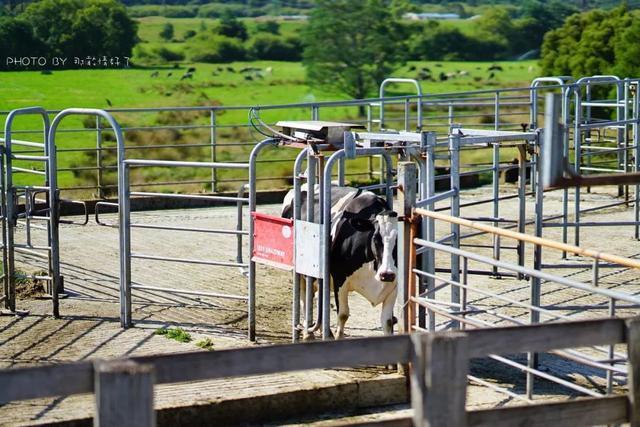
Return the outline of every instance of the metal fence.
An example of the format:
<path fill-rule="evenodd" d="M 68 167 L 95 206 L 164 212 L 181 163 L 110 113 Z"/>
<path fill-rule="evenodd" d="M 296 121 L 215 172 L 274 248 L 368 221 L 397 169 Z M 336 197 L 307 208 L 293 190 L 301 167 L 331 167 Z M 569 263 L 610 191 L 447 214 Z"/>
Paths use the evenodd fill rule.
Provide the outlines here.
<path fill-rule="evenodd" d="M 483 328 L 506 324 L 523 325 L 547 321 L 575 319 L 577 315 L 561 304 L 542 300 L 542 282 L 548 289 L 552 284 L 558 293 L 568 288 L 575 299 L 577 294 L 608 303 L 607 316 L 615 316 L 622 302 L 627 310 L 640 306 L 640 299 L 632 292 L 623 292 L 599 287 L 600 267 L 640 268 L 639 261 L 557 242 L 539 236 L 544 219 L 540 210 L 536 211 L 536 235 L 524 234 L 524 216 L 519 223 L 519 232 L 486 224 L 492 222 L 493 218 L 461 216 L 458 209 L 459 202 L 454 198 L 445 209 L 450 211 L 450 215 L 436 211 L 434 201 L 451 198 L 451 191 L 417 201 L 414 193 L 405 191 L 400 198 L 405 217 L 399 234 L 406 236 L 399 240 L 399 260 L 408 255 L 408 263 L 400 263 L 399 283 L 401 299 L 406 305 L 402 324 L 405 330 L 431 331 L 450 328 Z M 615 376 L 626 373 L 626 355 L 609 348 L 555 352 L 559 356 L 606 372 L 606 392 L 612 393 Z M 536 355 L 530 354 L 526 364 L 498 356 L 492 358 L 527 374 L 526 396 L 521 396 L 505 389 L 474 378 L 470 379 L 519 399 L 530 400 L 533 394 L 533 377 L 540 377 L 587 395 L 595 396 L 601 393 L 571 382 L 538 368 Z M 592 269 L 591 282 L 587 283 L 543 271 L 557 266 L 542 264 L 542 248 L 556 250 L 589 258 L 593 261 L 580 262 Z M 523 300 L 521 295 L 509 295 L 509 289 L 493 290 L 471 278 L 482 266 L 498 269 L 529 283 L 528 300 Z M 518 254 L 516 261 L 498 259 L 483 254 L 477 238 L 487 234 L 494 239 L 498 237 L 515 241 Z M 401 188 L 415 187 L 415 164 L 403 162 L 399 168 Z M 532 267 L 525 266 L 524 243 L 533 244 Z M 427 232 L 421 239 L 417 224 L 418 218 L 427 223 Z M 462 237 L 473 238 L 472 250 L 466 249 L 461 242 Z M 452 150 L 459 146 L 459 138 L 448 146 Z M 544 194 L 540 190 L 536 196 L 536 207 Z M 565 263 L 566 267 L 576 267 L 575 263 Z M 456 181 L 452 177 L 452 188 L 456 188 Z M 438 222 L 440 233 L 435 232 Z"/>
<path fill-rule="evenodd" d="M 529 88 L 498 89 L 447 94 L 422 94 L 406 96 L 388 96 L 389 84 L 385 84 L 380 98 L 360 100 L 257 106 L 216 106 L 106 109 L 121 125 L 128 158 L 245 163 L 250 149 L 262 138 L 260 121 L 270 125 L 281 119 L 339 120 L 364 125 L 368 131 L 383 129 L 414 130 L 425 128 L 435 131 L 447 130 L 451 123 L 469 124 L 496 129 L 521 129 L 520 123 L 528 123 L 530 113 Z M 104 198 L 114 195 L 117 189 L 115 154 L 117 150 L 113 131 L 103 117 L 70 121 L 59 130 L 58 155 L 61 192 L 72 198 Z M 239 183 L 247 182 L 247 174 L 230 171 L 203 171 L 184 181 L 165 179 L 151 180 L 142 178 L 131 183 L 135 187 L 175 188 L 190 191 L 235 191 Z M 261 169 L 269 169 L 258 176 L 261 187 L 285 187 L 291 183 L 293 157 L 289 155 L 260 159 Z M 352 178 L 365 181 L 377 179 L 381 170 L 373 159 L 353 173 Z M 24 139 L 37 139 L 40 131 L 28 126 L 24 126 L 13 132 Z M 366 116 L 359 116 L 359 108 L 364 108 Z M 59 112 L 51 110 L 47 112 L 51 117 Z"/>

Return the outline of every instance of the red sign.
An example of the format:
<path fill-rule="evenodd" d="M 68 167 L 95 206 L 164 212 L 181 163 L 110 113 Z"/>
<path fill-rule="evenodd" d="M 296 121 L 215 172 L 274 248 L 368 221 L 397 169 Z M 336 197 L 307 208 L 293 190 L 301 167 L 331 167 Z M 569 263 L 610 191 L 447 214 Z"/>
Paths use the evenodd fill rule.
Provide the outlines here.
<path fill-rule="evenodd" d="M 254 242 L 252 256 L 253 261 L 283 269 L 290 270 L 293 268 L 293 249 L 294 245 L 293 224 L 293 220 L 275 216 L 252 212 L 252 219 L 254 222 Z"/>

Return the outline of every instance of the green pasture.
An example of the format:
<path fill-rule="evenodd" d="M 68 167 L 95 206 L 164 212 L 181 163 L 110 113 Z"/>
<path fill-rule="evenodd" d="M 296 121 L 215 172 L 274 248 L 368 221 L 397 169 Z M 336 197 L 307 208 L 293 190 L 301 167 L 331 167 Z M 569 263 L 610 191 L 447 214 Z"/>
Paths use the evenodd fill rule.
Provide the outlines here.
<path fill-rule="evenodd" d="M 304 70 L 301 63 L 265 61 L 224 64 L 180 64 L 176 67 L 138 69 L 53 71 L 50 75 L 37 72 L 1 72 L 2 94 L 0 101 L 0 110 L 6 111 L 17 108 L 38 105 L 50 110 L 58 110 L 71 107 L 108 108 L 174 107 L 181 106 L 260 106 L 346 99 L 341 95 L 310 86 L 306 83 Z M 410 62 L 394 72 L 393 76 L 414 78 L 422 68 L 429 68 L 436 79 L 439 73 L 453 73 L 457 76 L 444 81 L 422 81 L 423 93 L 432 94 L 504 87 L 524 87 L 538 74 L 535 61 L 522 62 L 498 62 L 504 71 L 495 71 L 493 79 L 488 68 L 494 63 L 474 62 Z M 56 142 L 59 149 L 59 168 L 92 166 L 96 164 L 95 153 L 65 150 L 96 147 L 95 120 L 71 117 L 63 121 L 63 128 L 83 131 L 62 134 Z M 151 132 L 140 130 L 126 132 L 127 145 L 199 144 L 209 142 L 209 129 L 188 129 L 180 132 L 166 130 Z M 189 113 L 114 113 L 124 127 L 209 124 L 209 112 Z M 263 137 L 248 127 L 247 109 L 220 111 L 216 118 L 218 129 L 216 135 L 219 144 L 255 141 Z M 208 179 L 210 171 L 144 169 L 135 171 L 131 177 L 138 182 L 169 181 L 177 179 Z M 142 154 L 136 150 L 127 155 L 172 160 L 207 160 L 211 157 L 208 148 L 179 148 L 172 147 Z M 259 114 L 267 123 L 284 119 L 295 120 L 308 119 L 312 116 L 308 108 L 290 108 L 285 110 L 264 110 Z M 62 170 L 58 175 L 61 187 L 90 184 L 95 181 L 95 171 L 74 172 Z M 362 120 L 355 107 L 320 109 L 321 119 Z M 246 161 L 249 147 L 220 146 L 217 161 Z M 264 163 L 259 172 L 265 175 L 286 177 L 290 172 L 290 163 Z M 30 116 L 16 120 L 15 131 L 40 129 L 38 121 Z M 296 154 L 285 149 L 264 154 L 265 161 L 292 157 Z M 390 87 L 389 95 L 411 94 L 411 86 Z M 220 177 L 242 181 L 244 172 L 224 171 Z M 38 184 L 41 177 L 25 175 L 20 177 L 20 183 Z M 104 152 L 104 164 L 115 164 L 114 151 Z M 180 80 L 188 67 L 196 67 L 193 79 Z M 14 137 L 39 141 L 40 133 L 26 135 L 18 133 Z M 261 68 L 261 74 L 238 72 L 245 67 Z M 105 129 L 104 146 L 113 146 L 113 139 Z M 110 171 L 103 178 L 108 182 L 115 182 L 115 171 Z M 229 190 L 237 188 L 238 182 L 221 187 Z M 90 190 L 78 194 L 84 197 L 94 195 Z M 32 168 L 39 165 L 23 164 L 17 166 Z M 190 190 L 203 188 L 195 184 Z"/>

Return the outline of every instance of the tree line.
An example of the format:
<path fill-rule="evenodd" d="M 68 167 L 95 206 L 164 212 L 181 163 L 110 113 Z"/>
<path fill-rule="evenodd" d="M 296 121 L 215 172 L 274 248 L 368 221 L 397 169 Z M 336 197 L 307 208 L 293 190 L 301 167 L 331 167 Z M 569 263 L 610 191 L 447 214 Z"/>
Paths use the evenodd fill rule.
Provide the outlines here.
<path fill-rule="evenodd" d="M 403 0 L 318 0 L 303 34 L 304 59 L 309 82 L 314 85 L 338 91 L 355 98 L 364 98 L 374 95 L 381 81 L 409 59 L 491 60 L 508 58 L 515 53 L 537 48 L 542 44 L 541 64 L 544 75 L 567 75 L 580 76 L 611 73 L 623 76 L 634 76 L 640 72 L 640 22 L 637 12 L 629 10 L 625 4 L 610 10 L 594 10 L 582 13 L 560 2 L 529 2 L 524 15 L 513 21 L 506 9 L 497 6 L 474 22 L 476 37 L 470 38 L 458 30 L 436 23 L 404 24 L 398 19 L 402 12 Z"/>

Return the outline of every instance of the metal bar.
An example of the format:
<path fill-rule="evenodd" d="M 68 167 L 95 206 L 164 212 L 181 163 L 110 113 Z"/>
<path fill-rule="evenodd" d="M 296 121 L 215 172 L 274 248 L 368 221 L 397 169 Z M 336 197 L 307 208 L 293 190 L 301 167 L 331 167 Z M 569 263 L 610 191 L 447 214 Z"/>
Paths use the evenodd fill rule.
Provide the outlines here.
<path fill-rule="evenodd" d="M 256 337 L 256 315 L 255 311 L 256 305 L 256 263 L 249 258 L 248 275 L 248 337 L 250 341 L 255 341 Z M 255 163 L 260 152 L 267 146 L 276 146 L 278 141 L 274 139 L 266 139 L 255 145 L 250 154 L 249 159 L 249 194 L 248 198 L 249 202 L 249 212 L 256 212 L 256 182 L 257 172 Z M 249 248 L 248 252 L 251 257 L 254 247 L 254 222 L 251 217 L 249 220 Z"/>
<path fill-rule="evenodd" d="M 12 159 L 16 160 L 33 161 L 49 162 L 49 157 L 47 156 L 34 156 L 28 155 L 12 154 Z"/>
<path fill-rule="evenodd" d="M 416 207 L 422 207 L 431 205 L 439 201 L 456 196 L 458 194 L 458 190 L 459 189 L 456 188 L 437 194 L 426 199 L 420 200 L 416 202 Z"/>
<path fill-rule="evenodd" d="M 609 226 L 621 226 L 638 225 L 639 221 L 604 221 L 600 222 L 583 222 L 577 223 L 573 222 L 561 223 L 544 223 L 542 227 L 586 227 Z"/>
<path fill-rule="evenodd" d="M 242 230 L 215 229 L 198 228 L 190 227 L 167 226 L 161 225 L 144 224 L 140 224 L 132 223 L 130 228 L 153 229 L 163 230 L 178 231 L 192 232 L 205 233 L 220 234 L 241 235 L 248 235 L 248 231 Z"/>
<path fill-rule="evenodd" d="M 196 291 L 185 290 L 172 288 L 167 288 L 151 286 L 141 285 L 133 285 L 132 283 L 131 287 L 132 289 L 141 290 L 147 290 L 158 291 L 176 294 L 194 295 L 199 296 L 211 297 L 238 300 L 247 301 L 249 297 L 237 295 L 216 293 L 212 292 Z"/>
<path fill-rule="evenodd" d="M 249 165 L 248 163 L 233 163 L 211 162 L 198 162 L 176 161 L 152 160 L 132 159 L 128 159 L 123 162 L 131 166 L 170 167 L 184 167 L 207 168 L 239 169 L 248 169 Z"/>
<path fill-rule="evenodd" d="M 243 202 L 247 202 L 250 200 L 247 198 L 227 196 L 216 196 L 194 195 L 181 194 L 165 193 L 143 192 L 130 192 L 130 196 L 142 196 L 147 197 L 151 196 L 156 197 L 170 198 L 185 199 L 203 200 L 236 202 L 240 201 Z"/>
<path fill-rule="evenodd" d="M 234 267 L 248 267 L 248 264 L 244 264 L 235 262 L 211 261 L 207 260 L 191 259 L 187 258 L 167 257 L 136 253 L 131 253 L 131 258 L 132 258 L 161 261 L 183 263 L 217 266 Z"/>

